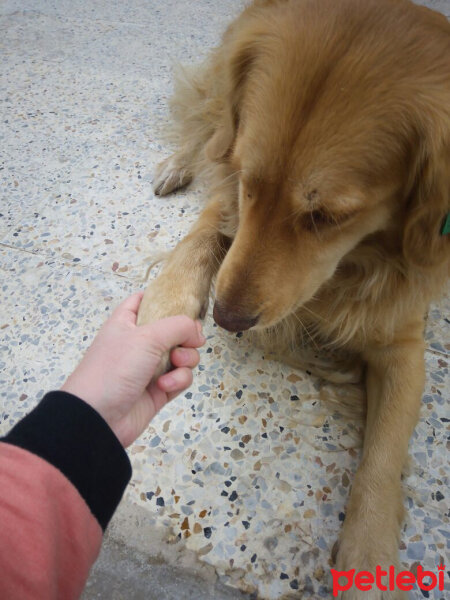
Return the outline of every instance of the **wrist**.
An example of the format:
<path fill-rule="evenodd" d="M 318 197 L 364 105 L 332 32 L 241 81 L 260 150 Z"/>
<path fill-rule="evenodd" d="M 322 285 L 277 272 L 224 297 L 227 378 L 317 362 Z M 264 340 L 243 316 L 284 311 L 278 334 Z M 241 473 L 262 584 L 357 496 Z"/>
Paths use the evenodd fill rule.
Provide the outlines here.
<path fill-rule="evenodd" d="M 85 385 L 76 377 L 76 373 L 74 373 L 68 377 L 68 378 L 61 388 L 61 391 L 66 392 L 78 397 L 85 402 L 93 407 L 93 393 L 92 389 L 88 389 L 88 386 Z"/>
<path fill-rule="evenodd" d="M 93 386 L 87 385 L 77 377 L 76 372 L 74 372 L 66 381 L 61 388 L 61 391 L 69 393 L 77 397 L 86 403 L 98 413 L 108 425 L 112 429 L 110 422 L 106 413 L 101 407 L 102 403 L 101 398 L 102 394 L 97 390 L 95 390 Z"/>

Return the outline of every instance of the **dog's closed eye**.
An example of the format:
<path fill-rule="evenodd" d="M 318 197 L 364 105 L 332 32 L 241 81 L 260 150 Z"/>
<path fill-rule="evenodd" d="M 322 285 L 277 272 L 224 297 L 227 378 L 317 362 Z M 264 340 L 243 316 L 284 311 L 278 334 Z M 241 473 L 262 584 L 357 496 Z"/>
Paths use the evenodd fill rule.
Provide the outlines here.
<path fill-rule="evenodd" d="M 303 226 L 309 231 L 317 231 L 334 226 L 338 226 L 349 220 L 355 213 L 354 212 L 337 214 L 329 212 L 324 209 L 315 209 L 303 215 Z"/>
<path fill-rule="evenodd" d="M 322 227 L 336 224 L 336 220 L 334 216 L 324 210 L 320 209 L 316 209 L 305 215 L 305 222 L 307 229 L 311 230 L 317 227 Z"/>

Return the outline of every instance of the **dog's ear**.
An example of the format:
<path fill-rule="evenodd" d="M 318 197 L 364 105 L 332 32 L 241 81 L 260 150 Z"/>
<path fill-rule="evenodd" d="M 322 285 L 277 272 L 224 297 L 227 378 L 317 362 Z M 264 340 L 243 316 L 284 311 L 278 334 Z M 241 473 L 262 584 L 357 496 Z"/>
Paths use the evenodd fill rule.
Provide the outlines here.
<path fill-rule="evenodd" d="M 210 160 L 219 161 L 228 155 L 234 143 L 240 119 L 240 109 L 246 80 L 255 56 L 256 36 L 241 36 L 235 38 L 223 75 L 226 85 L 225 100 L 220 121 L 214 133 L 208 142 L 205 149 L 206 155 Z"/>
<path fill-rule="evenodd" d="M 435 266 L 449 259 L 450 247 L 450 234 L 444 234 L 443 227 L 450 212 L 450 143 L 446 143 L 439 150 L 428 155 L 423 162 L 414 188 L 409 200 L 403 238 L 403 253 L 407 260 L 416 266 L 425 267 Z"/>

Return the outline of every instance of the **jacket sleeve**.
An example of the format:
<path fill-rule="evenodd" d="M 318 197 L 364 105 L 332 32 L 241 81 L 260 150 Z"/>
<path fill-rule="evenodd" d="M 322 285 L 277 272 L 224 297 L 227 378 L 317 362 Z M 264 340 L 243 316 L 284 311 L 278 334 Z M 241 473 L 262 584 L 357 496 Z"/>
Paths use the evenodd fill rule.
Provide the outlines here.
<path fill-rule="evenodd" d="M 0 598 L 11 600 L 68 600 L 79 598 L 92 565 L 99 553 L 103 533 L 121 498 L 131 476 L 131 466 L 126 453 L 114 434 L 99 414 L 82 400 L 64 392 L 52 392 L 47 394 L 37 407 L 16 425 L 0 444 Z"/>

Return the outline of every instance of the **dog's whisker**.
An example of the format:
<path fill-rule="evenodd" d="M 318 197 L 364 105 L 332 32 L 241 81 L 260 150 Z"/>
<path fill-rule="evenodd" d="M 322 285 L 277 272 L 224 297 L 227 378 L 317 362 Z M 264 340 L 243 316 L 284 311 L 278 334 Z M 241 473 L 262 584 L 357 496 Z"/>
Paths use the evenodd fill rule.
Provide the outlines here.
<path fill-rule="evenodd" d="M 305 304 L 301 304 L 301 310 L 305 310 L 320 321 L 322 320 L 328 323 L 330 323 L 330 321 L 327 317 L 322 314 L 317 313 L 315 312 Z"/>
<path fill-rule="evenodd" d="M 309 331 L 308 328 L 302 321 L 298 314 L 294 313 L 293 312 L 293 317 L 299 322 L 302 328 L 308 336 L 310 339 L 312 343 L 316 348 L 316 349 L 320 349 L 319 348 L 316 341 Z"/>

